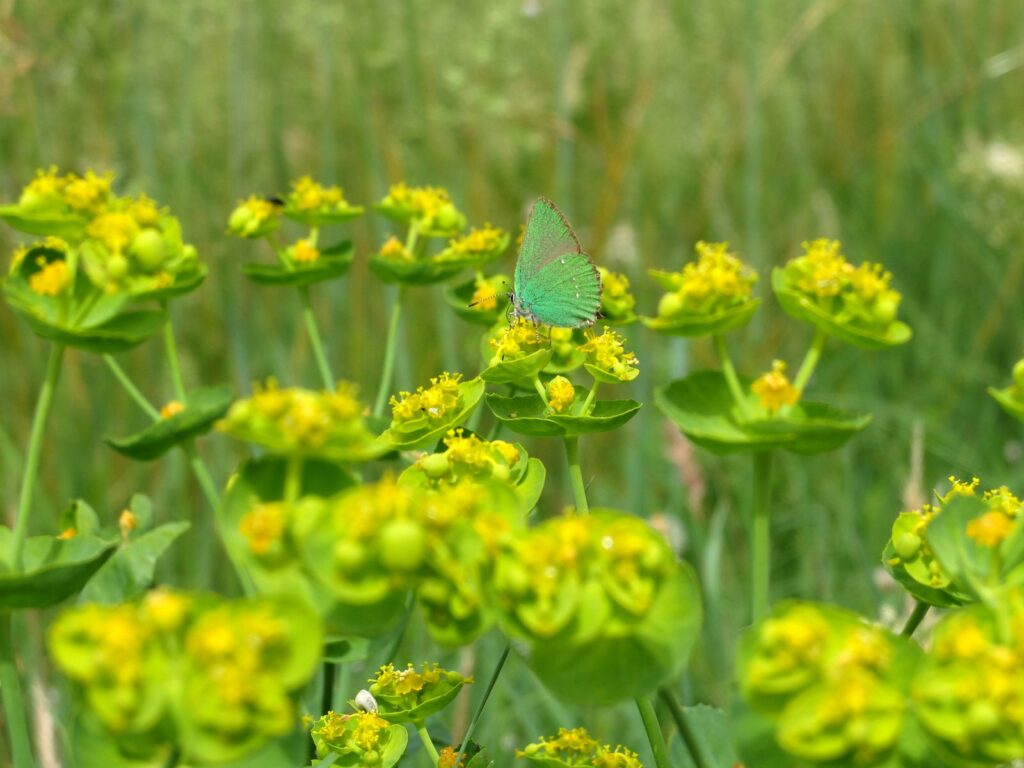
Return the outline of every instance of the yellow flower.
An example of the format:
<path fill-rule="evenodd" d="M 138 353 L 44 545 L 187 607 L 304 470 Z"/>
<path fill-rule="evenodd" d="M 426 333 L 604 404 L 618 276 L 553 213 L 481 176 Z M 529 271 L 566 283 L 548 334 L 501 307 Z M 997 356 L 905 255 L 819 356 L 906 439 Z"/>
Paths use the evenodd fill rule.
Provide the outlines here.
<path fill-rule="evenodd" d="M 506 235 L 502 229 L 493 227 L 488 223 L 481 229 L 474 228 L 468 233 L 460 237 L 451 239 L 448 248 L 438 258 L 465 258 L 480 254 L 486 254 L 498 249 Z"/>
<path fill-rule="evenodd" d="M 413 420 L 423 415 L 432 420 L 439 420 L 458 406 L 460 397 L 459 385 L 461 380 L 461 374 L 444 372 L 440 376 L 431 378 L 429 388 L 419 387 L 415 393 L 403 392 L 389 399 L 394 423 L 401 423 Z"/>
<path fill-rule="evenodd" d="M 701 241 L 696 244 L 697 260 L 686 264 L 680 273 L 651 272 L 672 290 L 661 299 L 658 312 L 660 317 L 670 317 L 681 313 L 690 314 L 707 314 L 745 302 L 751 297 L 754 283 L 758 280 L 756 272 L 741 261 L 737 255 L 728 250 L 728 242 L 708 243 Z"/>
<path fill-rule="evenodd" d="M 77 530 L 73 527 L 66 527 L 56 538 L 59 540 L 69 540 L 73 538 L 77 535 Z"/>
<path fill-rule="evenodd" d="M 800 391 L 794 388 L 785 374 L 786 364 L 779 360 L 774 360 L 772 364 L 772 370 L 764 374 L 752 383 L 751 388 L 753 393 L 759 397 L 762 405 L 772 413 L 777 412 L 782 406 L 795 404 L 800 399 Z"/>
<path fill-rule="evenodd" d="M 636 300 L 630 290 L 630 281 L 626 275 L 610 271 L 603 267 L 599 269 L 602 285 L 602 309 L 605 316 L 614 319 L 628 315 L 635 308 Z"/>
<path fill-rule="evenodd" d="M 248 542 L 250 551 L 256 555 L 265 555 L 273 545 L 279 541 L 284 533 L 286 514 L 286 510 L 284 504 L 276 502 L 261 504 L 256 506 L 243 516 L 239 525 L 239 531 Z"/>
<path fill-rule="evenodd" d="M 353 742 L 363 750 L 376 749 L 381 739 L 381 732 L 389 727 L 388 722 L 374 713 L 368 712 L 360 712 L 349 716 L 355 718 L 357 723 L 352 736 Z"/>
<path fill-rule="evenodd" d="M 325 187 L 307 175 L 292 182 L 292 188 L 289 199 L 297 210 L 306 212 L 348 207 L 348 204 L 340 187 L 336 186 Z"/>
<path fill-rule="evenodd" d="M 141 194 L 138 198 L 129 201 L 125 210 L 135 221 L 141 227 L 158 227 L 161 211 L 157 206 L 156 202 L 144 194 Z"/>
<path fill-rule="evenodd" d="M 189 600 L 186 596 L 163 588 L 150 591 L 146 596 L 143 605 L 145 613 L 155 626 L 164 631 L 174 631 L 181 625 L 189 606 Z"/>
<path fill-rule="evenodd" d="M 46 170 L 38 169 L 34 179 L 25 186 L 22 192 L 22 205 L 26 202 L 35 202 L 45 198 L 51 198 L 61 193 L 67 184 L 67 178 L 58 175 L 58 166 L 52 166 Z"/>
<path fill-rule="evenodd" d="M 252 237 L 264 234 L 276 224 L 281 212 L 281 206 L 269 199 L 253 195 L 246 199 L 240 201 L 229 217 L 228 228 L 230 233 L 240 237 Z"/>
<path fill-rule="evenodd" d="M 40 295 L 56 296 L 65 291 L 71 282 L 71 274 L 66 262 L 62 260 L 48 262 L 41 256 L 38 261 L 40 269 L 29 277 L 29 286 L 32 291 Z"/>
<path fill-rule="evenodd" d="M 605 326 L 603 333 L 599 336 L 592 336 L 582 345 L 578 347 L 579 351 L 586 353 L 590 364 L 622 381 L 631 381 L 639 375 L 638 360 L 635 353 L 626 351 L 624 345 L 626 340 L 619 334 Z"/>
<path fill-rule="evenodd" d="M 969 481 L 962 481 L 951 475 L 948 479 L 953 486 L 947 495 L 943 497 L 943 501 L 947 501 L 952 495 L 959 495 L 976 496 L 976 491 L 980 484 L 980 478 L 974 477 Z"/>
<path fill-rule="evenodd" d="M 165 404 L 160 410 L 160 417 L 166 419 L 183 412 L 185 408 L 183 404 L 176 400 L 172 400 Z"/>
<path fill-rule="evenodd" d="M 291 249 L 291 255 L 295 262 L 308 263 L 314 262 L 320 258 L 321 253 L 308 239 L 299 239 Z"/>
<path fill-rule="evenodd" d="M 456 761 L 458 757 L 458 751 L 451 746 L 445 746 L 439 754 L 438 768 L 462 768 L 465 766 L 465 755 L 456 767 Z"/>
<path fill-rule="evenodd" d="M 124 509 L 119 516 L 118 522 L 120 533 L 123 540 L 127 539 L 131 532 L 137 528 L 138 523 L 136 515 L 130 509 Z"/>
<path fill-rule="evenodd" d="M 1012 530 L 1014 525 L 1012 519 L 1000 510 L 992 510 L 969 522 L 966 528 L 966 535 L 985 547 L 992 549 L 996 547 L 1006 539 Z"/>
<path fill-rule="evenodd" d="M 412 253 L 406 249 L 402 242 L 396 237 L 392 236 L 382 245 L 379 251 L 379 256 L 382 258 L 410 261 L 414 258 Z"/>
<path fill-rule="evenodd" d="M 801 257 L 804 261 L 804 276 L 797 282 L 797 287 L 804 292 L 821 297 L 837 296 L 846 285 L 854 270 L 840 251 L 842 244 L 838 241 L 821 238 L 816 240 L 802 243 L 805 254 Z"/>
<path fill-rule="evenodd" d="M 477 470 L 488 468 L 494 463 L 490 455 L 490 445 L 473 434 L 466 436 L 462 428 L 449 430 L 443 441 L 447 449 L 447 454 L 450 461 L 457 462 Z"/>
<path fill-rule="evenodd" d="M 469 306 L 476 311 L 488 311 L 496 309 L 498 304 L 498 294 L 490 284 L 485 280 L 478 280 L 475 287 Z"/>
<path fill-rule="evenodd" d="M 556 376 L 548 382 L 546 389 L 548 400 L 548 405 L 555 413 L 561 413 L 567 409 L 575 400 L 575 389 L 570 380 L 563 376 Z"/>
<path fill-rule="evenodd" d="M 92 170 L 88 170 L 83 178 L 73 174 L 68 174 L 63 191 L 64 198 L 69 207 L 80 212 L 96 212 L 106 201 L 109 196 L 113 173 L 108 173 L 98 177 Z"/>
<path fill-rule="evenodd" d="M 88 225 L 87 232 L 89 237 L 100 242 L 112 253 L 120 253 L 125 250 L 139 232 L 139 226 L 135 218 L 128 213 L 119 211 L 111 211 L 99 215 Z"/>
<path fill-rule="evenodd" d="M 850 273 L 849 282 L 852 289 L 865 301 L 872 301 L 888 290 L 892 277 L 891 272 L 885 271 L 881 264 L 865 262 Z"/>
<path fill-rule="evenodd" d="M 495 365 L 503 361 L 524 357 L 550 345 L 549 339 L 543 335 L 537 327 L 523 318 L 517 318 L 515 322 L 509 325 L 498 339 L 488 339 L 488 345 L 496 351 L 488 364 Z"/>

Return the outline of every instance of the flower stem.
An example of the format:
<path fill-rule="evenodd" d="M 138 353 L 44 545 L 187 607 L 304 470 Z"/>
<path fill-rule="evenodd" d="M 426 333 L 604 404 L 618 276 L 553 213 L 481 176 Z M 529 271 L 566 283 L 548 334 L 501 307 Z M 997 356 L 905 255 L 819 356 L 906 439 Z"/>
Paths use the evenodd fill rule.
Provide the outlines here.
<path fill-rule="evenodd" d="M 161 417 L 159 413 L 134 384 L 123 369 L 112 355 L 104 353 L 103 358 L 115 377 L 126 391 L 134 402 L 154 421 L 158 421 Z"/>
<path fill-rule="evenodd" d="M 647 697 L 640 697 L 635 700 L 648 738 L 657 768 L 672 768 L 672 764 L 669 759 L 667 750 L 653 705 Z"/>
<path fill-rule="evenodd" d="M 827 337 L 824 331 L 817 327 L 810 347 L 807 352 L 795 378 L 793 384 L 794 388 L 802 393 L 813 373 L 819 360 Z"/>
<path fill-rule="evenodd" d="M 581 411 L 581 415 L 589 415 L 593 406 L 594 401 L 595 401 L 600 384 L 599 380 L 595 379 L 593 385 L 588 394 L 586 399 L 583 404 Z"/>
<path fill-rule="evenodd" d="M 577 436 L 567 436 L 563 438 L 569 469 L 570 480 L 574 495 L 577 513 L 584 515 L 589 514 L 589 507 L 580 464 L 578 440 Z"/>
<path fill-rule="evenodd" d="M 404 286 L 399 286 L 393 302 L 385 350 L 380 386 L 373 412 L 374 417 L 379 418 L 383 416 L 386 403 L 391 389 L 399 323 L 401 314 L 401 308 L 404 291 Z"/>
<path fill-rule="evenodd" d="M 546 407 L 548 404 L 548 400 L 547 393 L 538 375 L 533 376 L 532 382 L 535 389 Z"/>
<path fill-rule="evenodd" d="M 325 387 L 331 391 L 335 391 L 335 380 L 326 356 L 311 303 L 309 288 L 305 285 L 298 288 L 299 293 L 303 308 L 303 315 L 307 331 L 321 377 Z"/>
<path fill-rule="evenodd" d="M 303 460 L 301 456 L 293 455 L 288 457 L 287 461 L 284 490 L 284 501 L 289 504 L 295 502 L 299 497 L 301 490 L 303 464 Z"/>
<path fill-rule="evenodd" d="M 13 634 L 13 626 L 14 612 L 6 611 L 0 618 L 0 693 L 10 742 L 14 768 L 34 768 L 35 764 L 26 714 L 27 709 L 23 696 L 14 653 Z"/>
<path fill-rule="evenodd" d="M 738 408 L 744 410 L 746 406 L 746 400 L 723 334 L 714 334 L 713 339 L 714 347 L 720 362 L 722 372 L 728 387 Z"/>
<path fill-rule="evenodd" d="M 11 555 L 11 566 L 15 572 L 21 572 L 23 564 L 23 553 L 28 531 L 28 521 L 37 478 L 45 425 L 59 375 L 64 347 L 55 342 L 51 348 L 44 381 L 41 387 L 34 414 L 20 492 L 17 518 L 15 522 Z"/>
<path fill-rule="evenodd" d="M 420 721 L 415 723 L 416 731 L 433 765 L 437 766 L 439 762 L 439 755 L 427 730 L 424 722 Z"/>
<path fill-rule="evenodd" d="M 468 745 L 490 696 L 510 653 L 510 645 L 506 644 L 495 666 L 482 698 L 467 727 L 466 733 L 462 739 L 454 765 L 459 767 L 465 750 Z"/>
<path fill-rule="evenodd" d="M 659 695 L 664 704 L 668 707 L 682 739 L 696 768 L 708 768 L 709 764 L 706 760 L 700 744 L 687 718 L 686 712 L 670 689 L 664 687 L 659 689 Z"/>
<path fill-rule="evenodd" d="M 183 405 L 187 405 L 187 394 L 182 374 L 171 322 L 168 316 L 168 319 L 164 326 L 164 341 L 173 384 L 177 398 Z M 166 301 L 164 304 L 166 311 Z"/>
<path fill-rule="evenodd" d="M 752 526 L 752 616 L 754 621 L 758 621 L 767 613 L 769 604 L 770 564 L 770 517 L 769 500 L 771 476 L 772 453 L 768 451 L 754 453 L 754 475 Z"/>
<path fill-rule="evenodd" d="M 901 632 L 901 636 L 910 638 L 912 636 L 930 609 L 930 605 L 917 601 L 911 614 L 908 618 Z"/>

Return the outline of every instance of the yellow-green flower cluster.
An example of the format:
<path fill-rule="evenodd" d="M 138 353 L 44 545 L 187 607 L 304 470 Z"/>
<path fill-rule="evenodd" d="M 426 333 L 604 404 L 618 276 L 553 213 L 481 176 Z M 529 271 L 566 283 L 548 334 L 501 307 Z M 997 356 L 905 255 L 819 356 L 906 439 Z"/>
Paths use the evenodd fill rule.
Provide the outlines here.
<path fill-rule="evenodd" d="M 463 685 L 472 683 L 474 678 L 463 676 L 460 672 L 443 669 L 436 663 L 425 663 L 418 669 L 410 663 L 403 669 L 397 669 L 391 664 L 384 665 L 370 681 L 369 691 L 378 703 L 378 712 L 381 717 L 393 723 L 412 722 L 422 722 L 428 717 L 444 708 L 458 693 Z"/>
<path fill-rule="evenodd" d="M 488 340 L 488 346 L 495 351 L 488 364 L 495 365 L 501 362 L 519 359 L 551 345 L 552 341 L 547 334 L 543 333 L 543 329 L 522 318 L 517 318 L 515 322 L 509 324 L 500 337 Z"/>
<path fill-rule="evenodd" d="M 500 606 L 513 633 L 532 638 L 550 638 L 564 630 L 591 607 L 584 604 L 583 594 L 601 594 L 612 611 L 640 618 L 649 612 L 659 588 L 673 565 L 673 560 L 663 540 L 641 520 L 627 516 L 592 514 L 551 519 L 505 542 L 509 550 L 499 558 L 494 583 Z"/>
<path fill-rule="evenodd" d="M 757 280 L 756 272 L 741 261 L 737 255 L 728 250 L 728 243 L 708 243 L 701 241 L 696 244 L 697 260 L 686 264 L 681 272 L 675 273 L 652 271 L 652 275 L 669 290 L 659 302 L 658 317 L 664 320 L 686 315 L 692 316 L 709 315 L 744 303 L 751 298 L 753 287 Z"/>
<path fill-rule="evenodd" d="M 49 646 L 56 665 L 76 683 L 86 706 L 115 739 L 130 742 L 135 750 L 155 752 L 175 744 L 185 758 L 201 761 L 239 757 L 292 729 L 296 712 L 290 693 L 304 684 L 316 665 L 321 638 L 316 618 L 300 605 L 290 607 L 268 600 L 223 601 L 215 597 L 157 590 L 136 603 L 106 606 L 87 604 L 64 611 L 49 632 Z M 178 684 L 167 686 L 170 675 Z"/>
<path fill-rule="evenodd" d="M 509 480 L 513 468 L 519 464 L 523 457 L 516 445 L 500 440 L 485 441 L 474 434 L 466 434 L 463 428 L 455 428 L 448 431 L 444 441 L 446 451 L 424 455 L 415 463 L 431 480 L 455 482 L 464 477 L 491 478 L 501 481 Z"/>
<path fill-rule="evenodd" d="M 516 750 L 516 756 L 548 766 L 583 768 L 643 768 L 637 754 L 622 746 L 602 745 L 583 728 L 566 729 L 562 727 L 555 737 L 541 737 L 539 741 L 528 745 L 521 750 Z"/>
<path fill-rule="evenodd" d="M 430 186 L 411 187 L 401 182 L 390 187 L 388 194 L 382 199 L 378 207 L 385 213 L 399 220 L 408 222 L 420 232 L 437 236 L 453 236 L 465 227 L 465 217 L 453 204 L 447 191 L 443 188 Z"/>
<path fill-rule="evenodd" d="M 219 429 L 239 439 L 260 445 L 275 454 L 310 456 L 342 461 L 369 458 L 377 448 L 363 421 L 366 408 L 358 399 L 356 386 L 348 382 L 340 382 L 335 391 L 314 391 L 297 388 L 280 389 L 275 379 L 269 379 L 264 386 L 257 385 L 251 397 L 234 403 L 225 418 L 218 423 Z"/>
<path fill-rule="evenodd" d="M 545 388 L 548 402 L 548 407 L 555 413 L 563 413 L 570 407 L 575 400 L 576 396 L 575 387 L 569 379 L 563 376 L 559 375 L 552 378 L 547 384 Z"/>
<path fill-rule="evenodd" d="M 759 399 L 763 407 L 771 413 L 776 413 L 784 406 L 796 404 L 800 397 L 800 391 L 795 388 L 785 374 L 786 366 L 782 360 L 774 360 L 772 364 L 772 370 L 758 377 L 751 385 L 751 390 Z"/>
<path fill-rule="evenodd" d="M 444 371 L 440 376 L 431 378 L 429 387 L 418 387 L 415 392 L 403 391 L 388 400 L 392 410 L 392 425 L 409 425 L 425 421 L 437 423 L 460 406 L 460 391 L 461 373 L 453 374 Z"/>
<path fill-rule="evenodd" d="M 593 335 L 583 344 L 579 346 L 578 350 L 587 356 L 587 363 L 591 367 L 613 379 L 624 382 L 632 381 L 639 375 L 638 360 L 634 352 L 625 350 L 625 337 L 606 327 L 601 335 Z"/>
<path fill-rule="evenodd" d="M 599 270 L 602 284 L 601 307 L 601 314 L 610 321 L 623 321 L 631 318 L 635 309 L 636 300 L 630 289 L 630 282 L 628 277 L 624 274 L 613 272 L 601 266 Z"/>
<path fill-rule="evenodd" d="M 1024 753 L 1024 596 L 1017 590 L 994 610 L 979 606 L 949 614 L 935 629 L 932 650 L 915 677 L 911 692 L 915 712 L 927 731 L 960 756 L 968 760 L 1001 763 L 1019 759 Z"/>
<path fill-rule="evenodd" d="M 843 255 L 839 240 L 818 239 L 802 243 L 804 254 L 788 262 L 785 268 L 786 279 L 795 289 L 809 297 L 835 315 L 837 320 L 871 328 L 886 328 L 895 320 L 901 298 L 901 294 L 890 287 L 892 275 L 879 264 L 866 262 L 855 268 Z"/>
<path fill-rule="evenodd" d="M 437 260 L 476 260 L 502 252 L 507 247 L 510 237 L 504 230 L 487 224 L 481 228 L 474 227 L 466 234 L 450 240 L 447 248 L 437 255 Z"/>
<path fill-rule="evenodd" d="M 79 214 L 87 216 L 94 214 L 103 208 L 111 196 L 110 189 L 114 174 L 108 173 L 101 176 L 89 169 L 83 177 L 71 172 L 61 177 L 55 165 L 46 170 L 38 170 L 35 177 L 23 190 L 19 198 L 18 204 L 24 211 L 32 213 L 46 212 Z"/>
<path fill-rule="evenodd" d="M 253 195 L 244 200 L 240 201 L 229 217 L 228 224 L 228 232 L 235 236 L 250 239 L 261 238 L 280 227 L 282 208 L 279 201 L 263 197 Z"/>
<path fill-rule="evenodd" d="M 385 767 L 394 765 L 405 750 L 407 743 L 407 733 L 403 727 L 392 725 L 374 713 L 364 712 L 341 714 L 330 711 L 319 719 L 312 727 L 311 733 L 319 759 L 334 753 L 342 755 L 343 764 L 363 766 L 367 768 Z M 350 763 L 345 758 L 358 760 Z"/>
<path fill-rule="evenodd" d="M 286 206 L 302 213 L 313 213 L 328 214 L 346 211 L 352 208 L 346 199 L 341 188 L 337 186 L 324 186 L 307 175 L 292 181 L 291 189 L 286 199 Z"/>
<path fill-rule="evenodd" d="M 839 609 L 796 603 L 782 605 L 752 630 L 742 645 L 738 675 L 746 699 L 775 723 L 775 738 L 784 751 L 804 760 L 819 762 L 847 760 L 852 764 L 871 764 L 893 748 L 901 730 L 905 707 L 905 693 L 901 688 L 901 675 L 905 675 L 893 636 Z"/>

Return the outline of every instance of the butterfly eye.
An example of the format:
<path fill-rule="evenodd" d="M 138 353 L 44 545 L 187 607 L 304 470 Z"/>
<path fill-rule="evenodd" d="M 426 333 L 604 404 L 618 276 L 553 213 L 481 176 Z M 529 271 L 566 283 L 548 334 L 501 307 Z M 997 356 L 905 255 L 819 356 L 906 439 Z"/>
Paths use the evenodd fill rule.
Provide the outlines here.
<path fill-rule="evenodd" d="M 359 709 L 367 712 L 374 713 L 378 713 L 378 705 L 373 695 L 367 690 L 363 689 L 358 692 L 354 698 L 354 702 Z"/>

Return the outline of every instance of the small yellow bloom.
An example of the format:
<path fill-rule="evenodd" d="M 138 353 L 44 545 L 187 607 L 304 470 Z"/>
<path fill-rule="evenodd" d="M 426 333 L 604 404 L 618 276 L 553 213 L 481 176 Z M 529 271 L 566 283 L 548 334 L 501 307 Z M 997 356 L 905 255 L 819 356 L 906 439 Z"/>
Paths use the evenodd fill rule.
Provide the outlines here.
<path fill-rule="evenodd" d="M 772 364 L 772 370 L 764 374 L 752 383 L 751 388 L 753 393 L 759 397 L 762 405 L 772 413 L 777 412 L 782 406 L 795 404 L 800 399 L 800 392 L 790 382 L 785 373 L 786 366 L 784 362 L 779 360 L 774 360 Z"/>
<path fill-rule="evenodd" d="M 449 460 L 462 464 L 477 470 L 481 470 L 492 466 L 493 461 L 490 455 L 490 445 L 474 434 L 466 436 L 462 428 L 450 430 L 444 440 Z"/>
<path fill-rule="evenodd" d="M 144 194 L 141 194 L 138 198 L 130 201 L 127 206 L 126 211 L 135 221 L 141 227 L 149 227 L 153 228 L 158 227 L 161 211 L 157 206 L 156 202 Z"/>
<path fill-rule="evenodd" d="M 126 540 L 132 531 L 136 530 L 138 523 L 137 518 L 131 510 L 126 509 L 121 512 L 118 520 L 119 528 L 122 540 Z"/>
<path fill-rule="evenodd" d="M 302 263 L 311 263 L 317 261 L 320 257 L 321 253 L 308 239 L 299 239 L 291 249 L 291 255 L 294 261 Z"/>
<path fill-rule="evenodd" d="M 259 196 L 252 195 L 247 199 L 240 201 L 229 217 L 228 228 L 230 233 L 240 237 L 253 237 L 264 233 L 276 224 L 276 219 L 281 215 L 281 206 L 270 200 Z"/>
<path fill-rule="evenodd" d="M 58 540 L 69 540 L 73 538 L 77 535 L 77 530 L 72 526 L 64 529 L 57 537 Z"/>
<path fill-rule="evenodd" d="M 495 365 L 503 361 L 524 357 L 550 345 L 550 339 L 541 333 L 539 328 L 523 318 L 517 318 L 516 322 L 509 325 L 498 339 L 488 339 L 488 345 L 496 351 L 488 364 Z"/>
<path fill-rule="evenodd" d="M 164 631 L 174 631 L 181 625 L 189 606 L 189 599 L 182 594 L 163 588 L 159 588 L 149 592 L 146 596 L 143 604 L 146 616 L 160 629 Z"/>
<path fill-rule="evenodd" d="M 29 277 L 29 286 L 32 291 L 41 295 L 56 296 L 64 292 L 71 282 L 71 274 L 66 262 L 62 260 L 48 262 L 41 256 L 38 261 L 40 269 Z"/>
<path fill-rule="evenodd" d="M 499 228 L 492 227 L 489 223 L 480 229 L 474 228 L 468 233 L 460 237 L 451 239 L 448 248 L 444 254 L 447 258 L 464 258 L 480 254 L 486 254 L 496 250 L 500 247 L 505 236 L 505 232 Z"/>
<path fill-rule="evenodd" d="M 892 277 L 891 272 L 885 271 L 881 264 L 865 262 L 850 273 L 849 280 L 851 288 L 865 301 L 872 301 L 888 290 Z"/>
<path fill-rule="evenodd" d="M 575 389 L 571 381 L 563 376 L 556 376 L 548 382 L 546 389 L 548 400 L 548 405 L 555 413 L 561 413 L 567 409 L 574 401 L 576 396 Z"/>
<path fill-rule="evenodd" d="M 993 549 L 1003 542 L 1008 536 L 1013 528 L 1013 520 L 1000 510 L 991 510 L 968 523 L 966 530 L 967 536 L 987 548 Z"/>
<path fill-rule="evenodd" d="M 482 312 L 496 309 L 498 305 L 498 294 L 490 284 L 485 280 L 479 280 L 476 284 L 475 289 L 470 302 L 470 308 Z"/>
<path fill-rule="evenodd" d="M 635 353 L 625 351 L 625 338 L 606 326 L 601 336 L 592 336 L 583 344 L 578 347 L 579 351 L 586 353 L 590 364 L 622 381 L 631 381 L 639 375 L 638 360 Z"/>
<path fill-rule="evenodd" d="M 284 532 L 286 516 L 285 506 L 280 502 L 258 504 L 242 517 L 239 526 L 239 531 L 248 542 L 250 551 L 256 555 L 265 555 L 273 545 L 280 540 Z"/>
<path fill-rule="evenodd" d="M 165 404 L 160 410 L 160 414 L 161 418 L 167 419 L 184 411 L 185 409 L 184 405 L 180 402 L 176 400 L 172 400 Z"/>
<path fill-rule="evenodd" d="M 813 241 L 805 241 L 802 245 L 805 252 L 803 256 L 806 272 L 797 285 L 800 290 L 821 297 L 838 296 L 855 270 L 840 251 L 842 244 L 838 241 L 821 238 Z"/>
<path fill-rule="evenodd" d="M 392 236 L 382 245 L 379 251 L 379 256 L 383 258 L 407 261 L 411 261 L 414 257 L 412 253 L 406 249 L 402 242 L 396 237 Z"/>
<path fill-rule="evenodd" d="M 310 176 L 306 175 L 292 182 L 292 188 L 289 198 L 297 210 L 305 212 L 320 211 L 325 209 L 329 211 L 338 208 L 343 208 L 348 206 L 341 188 L 337 186 L 324 186 L 314 180 Z"/>
<path fill-rule="evenodd" d="M 37 169 L 35 178 L 25 186 L 22 192 L 22 200 L 34 201 L 44 198 L 49 198 L 61 193 L 67 184 L 67 178 L 59 175 L 57 166 L 52 166 L 46 170 Z"/>
<path fill-rule="evenodd" d="M 135 218 L 128 213 L 120 211 L 109 211 L 98 216 L 88 225 L 87 232 L 89 237 L 100 242 L 112 253 L 122 253 L 133 240 L 139 231 L 139 226 Z"/>
<path fill-rule="evenodd" d="M 424 415 L 433 420 L 439 420 L 458 406 L 460 398 L 460 389 L 461 374 L 444 372 L 440 376 L 431 378 L 429 388 L 419 387 L 415 393 L 403 392 L 389 399 L 389 404 L 392 408 L 393 422 L 398 423 L 407 422 Z"/>
<path fill-rule="evenodd" d="M 354 715 L 357 721 L 352 738 L 353 742 L 363 750 L 376 749 L 381 739 L 381 733 L 389 727 L 388 722 L 374 713 L 366 712 L 359 712 Z"/>
<path fill-rule="evenodd" d="M 83 178 L 73 174 L 68 174 L 63 193 L 65 201 L 70 208 L 82 212 L 95 212 L 104 204 L 109 196 L 113 174 L 108 172 L 102 176 L 97 176 L 92 170 L 88 170 Z"/>
<path fill-rule="evenodd" d="M 980 484 L 980 479 L 976 477 L 972 477 L 971 481 L 962 481 L 951 475 L 948 479 L 952 486 L 951 490 L 943 500 L 948 500 L 951 495 L 961 495 L 974 496 Z"/>

